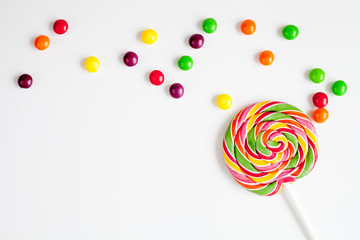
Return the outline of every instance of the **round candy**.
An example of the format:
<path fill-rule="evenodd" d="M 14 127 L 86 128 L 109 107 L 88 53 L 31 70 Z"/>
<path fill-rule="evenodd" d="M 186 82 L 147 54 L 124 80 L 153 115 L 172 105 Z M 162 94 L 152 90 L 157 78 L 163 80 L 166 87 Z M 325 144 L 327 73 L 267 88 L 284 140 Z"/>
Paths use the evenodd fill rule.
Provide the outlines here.
<path fill-rule="evenodd" d="M 222 143 L 224 158 L 230 172 L 236 181 L 246 189 L 251 192 L 261 195 L 271 196 L 281 191 L 284 184 L 294 182 L 310 173 L 316 163 L 318 156 L 318 140 L 315 128 L 308 116 L 295 107 L 291 105 L 281 102 L 266 101 L 255 104 L 245 108 L 238 113 L 230 123 Z"/>
<path fill-rule="evenodd" d="M 328 103 L 328 98 L 326 94 L 322 92 L 316 92 L 318 93 L 314 94 L 312 99 L 313 101 L 313 103 L 316 107 L 321 108 L 325 107 Z"/>
<path fill-rule="evenodd" d="M 299 31 L 297 27 L 293 25 L 288 25 L 283 28 L 282 33 L 285 39 L 289 40 L 293 40 L 294 39 L 298 36 L 299 32 Z"/>
<path fill-rule="evenodd" d="M 339 81 L 334 82 L 332 86 L 332 90 L 333 94 L 334 94 L 338 96 L 343 96 L 347 91 L 347 84 L 343 81 L 341 80 L 337 80 Z"/>
<path fill-rule="evenodd" d="M 309 78 L 312 82 L 316 83 L 320 83 L 324 81 L 325 77 L 325 73 L 322 69 L 318 68 L 315 68 L 311 70 L 309 74 Z"/>
<path fill-rule="evenodd" d="M 265 50 L 267 51 L 264 51 L 260 54 L 259 59 L 262 65 L 268 66 L 272 64 L 274 60 L 274 55 L 271 51 Z"/>
<path fill-rule="evenodd" d="M 99 69 L 100 65 L 100 61 L 95 57 L 93 56 L 88 57 L 85 61 L 84 64 L 86 70 L 93 73 L 94 72 L 95 72 Z"/>
<path fill-rule="evenodd" d="M 41 35 L 37 37 L 34 42 L 35 47 L 39 50 L 44 50 L 48 48 L 50 44 L 50 40 L 49 37 L 48 37 L 44 35 Z"/>
<path fill-rule="evenodd" d="M 152 44 L 156 42 L 157 38 L 157 34 L 155 30 L 151 29 L 146 29 L 148 30 L 143 31 L 141 35 L 141 38 L 144 43 L 148 44 Z"/>
<path fill-rule="evenodd" d="M 183 56 L 178 60 L 178 64 L 179 68 L 185 71 L 190 70 L 193 66 L 193 61 L 191 57 L 189 56 Z"/>
<path fill-rule="evenodd" d="M 126 65 L 130 67 L 135 66 L 138 62 L 138 58 L 137 54 L 131 51 L 128 52 L 124 55 L 123 60 L 125 64 Z"/>
<path fill-rule="evenodd" d="M 210 34 L 215 32 L 217 28 L 217 23 L 215 19 L 213 18 L 208 18 L 204 20 L 202 26 L 203 30 L 207 33 Z"/>
<path fill-rule="evenodd" d="M 313 113 L 313 117 L 314 121 L 318 123 L 322 123 L 326 121 L 327 120 L 329 116 L 329 112 L 324 108 L 320 108 L 316 109 Z"/>
<path fill-rule="evenodd" d="M 218 96 L 216 102 L 218 107 L 223 110 L 226 110 L 230 108 L 232 104 L 232 100 L 230 96 L 227 94 L 222 94 Z"/>
<path fill-rule="evenodd" d="M 256 25 L 254 21 L 250 19 L 246 20 L 241 24 L 241 30 L 244 34 L 248 35 L 252 35 L 255 31 L 256 29 Z"/>
<path fill-rule="evenodd" d="M 151 72 L 149 76 L 149 79 L 152 84 L 157 86 L 162 84 L 164 81 L 164 76 L 162 72 L 158 70 L 155 70 Z"/>
<path fill-rule="evenodd" d="M 201 48 L 203 46 L 204 42 L 204 37 L 200 34 L 195 34 L 191 36 L 189 40 L 189 44 L 192 48 L 197 49 Z"/>
<path fill-rule="evenodd" d="M 171 85 L 169 90 L 170 94 L 172 97 L 177 99 L 183 96 L 184 92 L 184 87 L 179 83 L 175 83 Z"/>
<path fill-rule="evenodd" d="M 31 76 L 27 74 L 22 74 L 18 79 L 18 84 L 21 88 L 25 88 L 26 89 L 30 87 L 31 87 L 33 80 Z"/>
<path fill-rule="evenodd" d="M 68 29 L 68 24 L 65 20 L 61 19 L 60 19 L 56 21 L 55 21 L 53 25 L 53 29 L 55 33 L 60 34 L 64 34 Z"/>

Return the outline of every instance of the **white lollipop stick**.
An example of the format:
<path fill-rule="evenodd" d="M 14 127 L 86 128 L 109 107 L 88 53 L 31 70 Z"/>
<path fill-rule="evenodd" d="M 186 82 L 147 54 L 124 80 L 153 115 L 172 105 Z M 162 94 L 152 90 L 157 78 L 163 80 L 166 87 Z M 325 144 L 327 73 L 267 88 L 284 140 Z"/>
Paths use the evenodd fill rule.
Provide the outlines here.
<path fill-rule="evenodd" d="M 284 193 L 283 195 L 288 205 L 295 217 L 303 232 L 308 240 L 317 240 L 319 239 L 314 232 L 312 227 L 311 227 L 307 218 L 300 206 L 299 202 L 298 202 L 290 184 L 286 184 L 283 188 L 282 192 Z"/>

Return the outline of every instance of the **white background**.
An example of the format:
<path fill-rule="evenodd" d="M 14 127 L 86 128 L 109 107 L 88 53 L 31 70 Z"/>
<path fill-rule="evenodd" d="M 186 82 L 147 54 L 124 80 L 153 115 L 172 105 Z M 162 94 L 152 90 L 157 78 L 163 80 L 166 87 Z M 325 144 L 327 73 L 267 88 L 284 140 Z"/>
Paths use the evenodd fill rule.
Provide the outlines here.
<path fill-rule="evenodd" d="M 356 0 L 328 1 L 196 1 L 192 0 L 172 1 L 94 1 L 2 0 L 0 4 L 0 208 L 0 240 L 157 239 L 306 239 L 281 194 L 271 197 L 261 197 L 246 191 L 233 180 L 222 159 L 221 140 L 233 115 L 250 104 L 265 100 L 280 100 L 295 105 L 309 115 L 315 109 L 310 99 L 317 90 L 328 93 L 330 118 L 323 124 L 316 124 L 320 146 L 320 156 L 313 172 L 292 186 L 319 239 L 355 239 L 358 235 L 360 158 L 358 153 L 360 84 L 359 79 L 360 33 L 360 2 Z M 311 83 L 307 78 L 308 70 L 319 66 L 326 71 L 326 80 L 320 84 Z M 300 30 L 299 38 L 292 41 L 284 40 L 280 29 L 287 24 L 296 24 Z M 158 33 L 158 41 L 153 45 L 145 45 L 139 39 L 140 32 L 153 27 Z M 215 104 L 216 95 L 226 93 L 232 96 L 233 106 L 227 111 L 219 110 Z M 348 93 L 342 97 L 335 97 L 330 91 L 331 83 L 340 79 L 348 83 Z M 150 70 L 161 69 L 165 75 L 165 83 L 158 87 L 151 85 L 147 78 Z M 89 73 L 83 67 L 84 58 L 92 55 L 99 58 L 101 66 L 97 73 Z M 180 71 L 175 64 L 180 55 L 191 55 L 195 66 L 188 72 Z M 273 50 L 276 59 L 269 68 L 258 63 L 258 53 L 266 49 Z M 209 36 L 201 30 L 201 21 L 208 17 L 214 17 L 218 23 L 218 30 Z M 239 30 L 239 24 L 250 17 L 257 23 L 255 35 L 245 36 Z M 185 86 L 185 95 L 177 101 L 168 95 L 169 85 L 178 81 Z M 197 51 L 187 45 L 188 38 L 193 33 L 205 34 L 205 45 Z M 139 64 L 132 68 L 125 67 L 121 59 L 127 50 L 135 51 L 139 56 Z M 64 35 L 56 35 L 52 30 L 52 23 L 59 18 L 67 19 L 70 30 Z M 48 35 L 52 42 L 46 51 L 39 51 L 33 47 L 34 38 L 41 34 Z M 30 90 L 20 89 L 17 85 L 17 77 L 25 72 L 33 76 L 34 82 Z"/>

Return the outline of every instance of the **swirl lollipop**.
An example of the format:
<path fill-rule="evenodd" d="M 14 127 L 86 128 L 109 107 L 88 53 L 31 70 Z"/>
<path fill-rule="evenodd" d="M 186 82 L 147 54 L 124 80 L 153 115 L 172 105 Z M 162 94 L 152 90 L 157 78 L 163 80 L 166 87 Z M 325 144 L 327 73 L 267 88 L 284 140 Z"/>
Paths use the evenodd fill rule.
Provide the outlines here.
<path fill-rule="evenodd" d="M 268 101 L 264 101 L 245 108 L 238 113 L 230 123 L 223 140 L 223 152 L 225 161 L 231 173 L 236 181 L 248 190 L 257 194 L 269 196 L 280 192 L 284 183 L 292 182 L 307 175 L 313 168 L 316 163 L 318 156 L 318 141 L 315 129 L 310 119 L 302 112 L 294 106 L 282 102 Z"/>

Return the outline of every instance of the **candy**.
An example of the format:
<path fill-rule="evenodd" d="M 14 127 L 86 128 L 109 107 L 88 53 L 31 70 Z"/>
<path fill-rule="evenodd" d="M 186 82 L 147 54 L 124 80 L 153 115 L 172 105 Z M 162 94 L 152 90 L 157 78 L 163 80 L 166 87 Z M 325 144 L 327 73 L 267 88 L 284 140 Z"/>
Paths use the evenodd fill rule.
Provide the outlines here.
<path fill-rule="evenodd" d="M 327 109 L 323 108 L 319 108 L 317 109 L 313 112 L 312 116 L 315 122 L 319 123 L 323 123 L 324 122 L 328 119 L 329 115 L 329 111 L 328 113 Z"/>
<path fill-rule="evenodd" d="M 347 84 L 343 81 L 341 80 L 337 80 L 339 81 L 334 82 L 332 86 L 332 90 L 333 94 L 334 94 L 338 96 L 343 96 L 347 91 Z"/>
<path fill-rule="evenodd" d="M 321 108 L 325 107 L 328 103 L 328 98 L 326 94 L 322 92 L 316 92 L 318 93 L 314 94 L 312 99 L 313 101 L 313 103 L 316 107 Z"/>
<path fill-rule="evenodd" d="M 316 163 L 318 156 L 318 141 L 316 131 L 310 119 L 296 107 L 282 102 L 265 101 L 257 103 L 245 108 L 238 113 L 230 123 L 223 140 L 223 155 L 228 168 L 235 180 L 247 190 L 256 194 L 269 196 L 281 192 L 283 184 L 292 182 L 305 176 L 310 173 Z"/>
<path fill-rule="evenodd" d="M 89 57 L 85 60 L 84 65 L 86 70 L 93 73 L 94 72 L 96 72 L 99 68 L 100 66 L 100 62 L 96 57 L 92 56 L 90 57 Z"/>
<path fill-rule="evenodd" d="M 65 20 L 61 19 L 60 19 L 56 21 L 55 21 L 53 25 L 53 29 L 55 33 L 60 34 L 64 34 L 68 29 L 68 24 Z"/>
<path fill-rule="evenodd" d="M 50 40 L 49 37 L 48 37 L 44 35 L 41 35 L 37 37 L 34 42 L 35 47 L 39 50 L 44 50 L 48 48 L 50 44 Z"/>
<path fill-rule="evenodd" d="M 217 23 L 215 19 L 213 18 L 208 18 L 203 21 L 202 27 L 205 32 L 209 34 L 214 33 L 217 29 Z"/>
<path fill-rule="evenodd" d="M 244 34 L 248 35 L 252 35 L 255 31 L 256 29 L 256 25 L 254 21 L 250 19 L 248 19 L 244 21 L 241 25 L 241 30 Z"/>
<path fill-rule="evenodd" d="M 218 107 L 223 110 L 226 110 L 230 108 L 232 104 L 232 100 L 230 96 L 227 94 L 222 94 L 218 96 L 216 102 Z"/>
<path fill-rule="evenodd" d="M 297 27 L 293 25 L 288 25 L 283 28 L 282 33 L 285 39 L 289 40 L 293 40 L 294 39 L 298 36 L 299 32 L 299 31 Z"/>
<path fill-rule="evenodd" d="M 189 44 L 192 48 L 197 49 L 201 48 L 203 46 L 204 42 L 204 37 L 200 34 L 195 34 L 191 36 L 189 40 Z"/>
<path fill-rule="evenodd" d="M 31 76 L 27 74 L 22 74 L 18 79 L 18 84 L 21 88 L 25 88 L 26 89 L 30 87 L 31 87 L 33 80 Z"/>
<path fill-rule="evenodd" d="M 316 83 L 320 83 L 324 81 L 325 77 L 325 73 L 322 69 L 318 68 L 315 68 L 311 70 L 309 74 L 309 78 L 312 82 Z"/>
<path fill-rule="evenodd" d="M 155 70 L 151 72 L 149 76 L 149 79 L 152 84 L 157 86 L 162 84 L 164 81 L 164 76 L 162 72 L 158 70 Z"/>
<path fill-rule="evenodd" d="M 184 92 L 184 87 L 179 83 L 175 83 L 171 85 L 169 89 L 169 92 L 172 97 L 177 99 L 183 96 Z"/>
<path fill-rule="evenodd" d="M 123 60 L 126 66 L 127 65 L 129 67 L 135 66 L 138 62 L 138 58 L 137 54 L 131 51 L 128 52 L 124 55 Z"/>
<path fill-rule="evenodd" d="M 274 59 L 274 55 L 271 51 L 265 50 L 267 51 L 264 51 L 260 54 L 259 59 L 261 64 L 267 66 L 271 65 L 273 63 Z"/>
<path fill-rule="evenodd" d="M 183 56 L 178 60 L 178 64 L 179 68 L 185 71 L 190 70 L 193 66 L 193 61 L 191 57 L 189 56 Z"/>
<path fill-rule="evenodd" d="M 156 42 L 157 38 L 157 34 L 155 30 L 151 29 L 146 29 L 148 30 L 143 31 L 141 35 L 141 40 L 146 44 L 152 44 Z"/>

